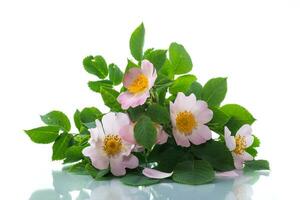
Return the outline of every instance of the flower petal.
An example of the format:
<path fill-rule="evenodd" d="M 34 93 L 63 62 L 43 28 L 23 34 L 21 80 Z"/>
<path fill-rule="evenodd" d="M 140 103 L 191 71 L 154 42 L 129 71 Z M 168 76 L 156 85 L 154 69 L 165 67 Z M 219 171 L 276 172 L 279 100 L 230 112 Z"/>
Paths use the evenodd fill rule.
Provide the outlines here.
<path fill-rule="evenodd" d="M 250 136 L 252 132 L 252 129 L 250 125 L 246 124 L 244 125 L 238 130 L 236 135 L 245 136 Z"/>
<path fill-rule="evenodd" d="M 194 130 L 193 131 L 191 135 L 187 136 L 192 143 L 196 145 L 198 145 L 204 143 L 208 140 L 211 139 L 212 135 L 211 131 L 210 130 L 207 126 L 203 125 L 201 125 L 201 126 Z"/>
<path fill-rule="evenodd" d="M 205 124 L 212 120 L 213 116 L 213 112 L 209 109 L 208 108 L 206 102 L 202 101 L 197 101 L 197 103 L 196 103 L 199 110 L 199 112 L 197 112 L 197 119 L 200 123 Z"/>
<path fill-rule="evenodd" d="M 254 138 L 251 134 L 251 136 L 248 136 L 245 138 L 246 142 L 246 148 L 250 147 L 253 143 L 254 142 Z"/>
<path fill-rule="evenodd" d="M 128 124 L 130 125 L 126 125 L 122 127 L 121 128 L 119 132 L 120 135 L 122 139 L 131 144 L 136 144 L 136 141 L 134 137 L 134 125 L 132 124 Z"/>
<path fill-rule="evenodd" d="M 132 68 L 131 67 L 127 73 L 125 73 L 123 81 L 123 84 L 125 88 L 128 88 L 137 77 L 138 75 L 142 74 L 142 73 L 141 69 L 140 69 L 136 67 Z"/>
<path fill-rule="evenodd" d="M 237 156 L 237 155 L 233 153 L 234 163 L 235 168 L 238 169 L 242 169 L 243 168 L 243 164 L 245 162 L 238 157 Z"/>
<path fill-rule="evenodd" d="M 122 156 L 119 156 L 115 158 L 110 158 L 110 161 L 109 159 L 111 173 L 116 176 L 122 176 L 126 174 L 126 170 L 122 160 Z"/>
<path fill-rule="evenodd" d="M 173 129 L 173 135 L 175 139 L 177 145 L 185 147 L 189 147 L 190 146 L 190 142 L 189 142 L 188 138 L 179 133 L 176 129 Z"/>
<path fill-rule="evenodd" d="M 219 172 L 216 173 L 216 177 L 229 177 L 229 178 L 233 177 L 237 177 L 240 175 L 234 170 L 231 171 Z"/>
<path fill-rule="evenodd" d="M 106 169 L 108 168 L 109 164 L 109 160 L 107 156 L 100 150 L 99 151 L 100 147 L 93 147 L 89 146 L 89 147 L 84 148 L 82 152 L 84 156 L 85 156 L 90 158 L 92 162 L 92 165 L 96 168 L 101 170 Z"/>
<path fill-rule="evenodd" d="M 150 61 L 146 60 L 143 60 L 141 64 L 141 70 L 143 74 L 149 78 L 151 78 L 153 75 L 155 71 L 155 69 L 153 65 Z"/>
<path fill-rule="evenodd" d="M 145 103 L 147 99 L 150 95 L 149 91 L 148 90 L 143 93 L 139 94 L 135 94 L 135 95 L 128 92 L 127 91 L 122 93 L 118 96 L 117 100 L 121 105 L 122 109 L 126 110 L 127 109 L 130 107 L 134 108 Z"/>
<path fill-rule="evenodd" d="M 167 142 L 169 136 L 165 131 L 161 129 L 162 130 L 158 131 L 157 139 L 156 143 L 159 144 L 163 144 Z"/>
<path fill-rule="evenodd" d="M 138 167 L 139 163 L 139 161 L 137 157 L 133 155 L 129 155 L 129 156 L 123 158 L 123 163 L 126 168 L 133 169 L 137 167 Z"/>
<path fill-rule="evenodd" d="M 236 144 L 234 136 L 231 136 L 231 134 L 228 128 L 226 126 L 225 128 L 225 132 L 224 137 L 227 148 L 231 151 L 232 151 L 236 148 Z"/>
<path fill-rule="evenodd" d="M 150 178 L 158 179 L 162 179 L 167 178 L 171 176 L 172 176 L 173 172 L 169 173 L 164 172 L 157 170 L 149 168 L 145 168 L 142 172 L 144 175 Z"/>
<path fill-rule="evenodd" d="M 253 156 L 251 155 L 247 152 L 244 152 L 240 155 L 237 156 L 242 160 L 246 161 L 253 160 Z"/>

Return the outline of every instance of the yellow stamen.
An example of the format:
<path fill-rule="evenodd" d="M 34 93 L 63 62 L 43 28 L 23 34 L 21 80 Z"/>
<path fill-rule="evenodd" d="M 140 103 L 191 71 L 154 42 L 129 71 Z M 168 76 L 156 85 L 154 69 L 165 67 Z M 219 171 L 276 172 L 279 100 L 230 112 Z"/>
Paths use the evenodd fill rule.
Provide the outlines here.
<path fill-rule="evenodd" d="M 243 136 L 237 135 L 236 137 L 235 135 L 236 148 L 234 149 L 234 153 L 241 155 L 241 154 L 245 152 L 246 147 L 246 143 L 245 136 Z"/>
<path fill-rule="evenodd" d="M 122 148 L 122 143 L 121 139 L 118 135 L 114 135 L 108 134 L 110 135 L 106 135 L 104 139 L 104 144 L 103 149 L 106 153 L 109 156 L 113 156 L 121 152 Z"/>
<path fill-rule="evenodd" d="M 176 126 L 179 131 L 184 135 L 189 135 L 193 132 L 192 131 L 196 126 L 197 125 L 196 120 L 193 114 L 189 111 L 185 111 L 177 114 L 176 119 Z"/>
<path fill-rule="evenodd" d="M 148 78 L 143 74 L 139 74 L 141 75 L 138 75 L 136 79 L 131 83 L 131 85 L 127 88 L 129 92 L 135 94 L 141 92 L 143 92 L 146 88 L 147 90 L 148 84 Z"/>

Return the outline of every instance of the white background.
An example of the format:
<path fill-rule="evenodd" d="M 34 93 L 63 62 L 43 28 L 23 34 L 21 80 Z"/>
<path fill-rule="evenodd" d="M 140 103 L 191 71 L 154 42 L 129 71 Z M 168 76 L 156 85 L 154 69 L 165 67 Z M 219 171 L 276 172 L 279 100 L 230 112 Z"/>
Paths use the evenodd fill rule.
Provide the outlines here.
<path fill-rule="evenodd" d="M 129 52 L 128 42 L 131 31 L 143 21 L 146 29 L 146 38 L 145 47 L 166 48 L 174 41 L 184 44 L 191 56 L 194 64 L 193 72 L 197 75 L 201 83 L 205 83 L 209 78 L 221 76 L 228 77 L 228 91 L 225 103 L 238 103 L 249 109 L 257 120 L 254 126 L 254 134 L 260 137 L 262 145 L 258 157 L 270 160 L 272 169 L 270 179 L 272 184 L 259 187 L 253 197 L 259 196 L 268 199 L 279 198 L 296 199 L 299 168 L 300 125 L 299 108 L 300 97 L 299 93 L 300 79 L 300 2 L 296 0 L 254 0 L 166 1 L 157 0 L 147 1 L 136 0 L 126 1 L 101 1 L 53 0 L 49 1 L 35 0 L 0 0 L 0 122 L 1 126 L 0 149 L 1 160 L 0 167 L 1 199 L 28 199 L 32 192 L 49 184 L 52 169 L 59 167 L 58 163 L 51 163 L 51 145 L 34 145 L 22 131 L 42 125 L 38 116 L 54 109 L 63 111 L 71 117 L 76 108 L 81 109 L 86 106 L 96 106 L 105 111 L 99 95 L 90 91 L 86 84 L 90 80 L 97 80 L 93 76 L 86 73 L 81 64 L 83 57 L 91 54 L 104 56 L 108 62 L 113 62 L 124 69 Z"/>

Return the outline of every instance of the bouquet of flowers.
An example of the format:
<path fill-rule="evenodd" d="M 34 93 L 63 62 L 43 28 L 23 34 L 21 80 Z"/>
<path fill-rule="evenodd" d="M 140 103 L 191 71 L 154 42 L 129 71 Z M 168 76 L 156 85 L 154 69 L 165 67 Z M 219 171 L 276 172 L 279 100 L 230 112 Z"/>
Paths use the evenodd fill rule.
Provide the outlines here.
<path fill-rule="evenodd" d="M 43 144 L 53 143 L 52 150 L 52 160 L 62 160 L 65 165 L 64 169 L 78 174 L 88 174 L 97 180 L 106 180 L 111 177 L 119 177 L 124 184 L 138 186 L 158 183 L 163 179 L 170 179 L 175 182 L 194 185 L 207 183 L 213 181 L 216 174 L 233 176 L 237 174 L 235 169 L 252 170 L 269 170 L 269 163 L 265 160 L 255 160 L 260 143 L 258 137 L 252 134 L 251 124 L 256 120 L 248 110 L 237 104 L 221 105 L 227 91 L 227 78 L 220 77 L 211 79 L 203 86 L 198 82 L 195 75 L 189 74 L 193 66 L 192 60 L 183 45 L 176 43 L 172 43 L 167 50 L 150 48 L 144 51 L 144 40 L 145 32 L 144 25 L 142 24 L 135 29 L 130 38 L 130 51 L 134 59 L 128 59 L 128 63 L 124 72 L 114 63 L 108 64 L 102 56 L 89 56 L 83 59 L 84 69 L 89 73 L 96 76 L 98 80 L 88 82 L 89 89 L 101 95 L 104 103 L 111 111 L 107 113 L 103 113 L 95 107 L 87 107 L 81 110 L 76 110 L 74 117 L 74 122 L 78 132 L 74 134 L 70 132 L 71 128 L 70 120 L 62 111 L 53 111 L 41 116 L 44 126 L 25 131 L 33 142 Z"/>

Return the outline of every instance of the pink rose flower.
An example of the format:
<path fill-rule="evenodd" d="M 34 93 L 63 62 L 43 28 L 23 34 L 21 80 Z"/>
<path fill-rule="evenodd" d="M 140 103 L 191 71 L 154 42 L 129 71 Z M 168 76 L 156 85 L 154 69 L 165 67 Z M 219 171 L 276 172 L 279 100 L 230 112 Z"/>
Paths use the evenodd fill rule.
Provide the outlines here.
<path fill-rule="evenodd" d="M 184 147 L 189 147 L 191 142 L 196 145 L 202 144 L 211 139 L 212 135 L 211 130 L 205 124 L 209 122 L 213 118 L 213 113 L 208 107 L 206 102 L 200 100 L 196 100 L 195 94 L 188 95 L 190 96 L 186 96 L 181 92 L 179 92 L 174 102 L 175 103 L 170 102 L 170 110 L 171 120 L 173 128 L 173 135 L 177 144 Z"/>
<path fill-rule="evenodd" d="M 132 169 L 138 166 L 138 158 L 130 153 L 135 146 L 123 140 L 119 134 L 122 127 L 129 124 L 130 122 L 128 115 L 121 113 L 114 113 L 110 112 L 110 113 L 104 115 L 102 119 L 102 123 L 98 120 L 96 120 L 96 128 L 89 129 L 91 136 L 89 142 L 90 146 L 83 149 L 83 155 L 84 155 L 90 158 L 94 167 L 101 170 L 106 169 L 110 166 L 111 173 L 116 176 L 121 176 L 126 174 L 126 168 Z"/>
<path fill-rule="evenodd" d="M 127 109 L 130 107 L 134 108 L 145 103 L 147 99 L 150 95 L 149 90 L 152 88 L 157 77 L 156 71 L 152 63 L 147 60 L 143 60 L 141 66 L 141 68 L 131 68 L 124 76 L 123 85 L 128 90 L 124 92 L 119 95 L 117 99 L 120 104 L 121 104 L 122 108 L 123 109 Z"/>

